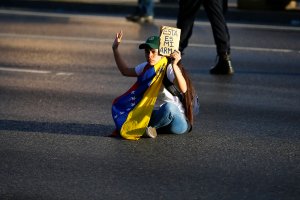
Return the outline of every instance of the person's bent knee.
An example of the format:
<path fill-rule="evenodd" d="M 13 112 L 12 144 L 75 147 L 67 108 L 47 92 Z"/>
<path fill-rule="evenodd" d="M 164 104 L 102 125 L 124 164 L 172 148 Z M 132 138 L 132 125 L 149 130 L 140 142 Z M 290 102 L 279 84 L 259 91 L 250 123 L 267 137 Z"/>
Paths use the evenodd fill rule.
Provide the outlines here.
<path fill-rule="evenodd" d="M 188 128 L 189 128 L 187 124 L 188 123 L 184 124 L 183 123 L 179 126 L 172 126 L 170 127 L 170 131 L 173 135 L 174 134 L 180 135 L 188 132 Z"/>

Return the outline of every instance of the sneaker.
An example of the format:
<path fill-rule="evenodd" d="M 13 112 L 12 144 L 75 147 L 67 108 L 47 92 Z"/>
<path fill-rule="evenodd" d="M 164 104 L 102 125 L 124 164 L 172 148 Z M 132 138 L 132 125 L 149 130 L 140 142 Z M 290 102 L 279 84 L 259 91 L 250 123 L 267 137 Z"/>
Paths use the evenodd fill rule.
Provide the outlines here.
<path fill-rule="evenodd" d="M 156 129 L 150 126 L 148 127 L 147 127 L 144 135 L 147 137 L 152 138 L 156 138 L 157 137 L 157 133 Z"/>
<path fill-rule="evenodd" d="M 126 16 L 126 18 L 129 22 L 130 21 L 138 23 L 152 23 L 153 21 L 153 16 L 148 16 L 132 15 L 128 15 L 130 16 Z"/>
<path fill-rule="evenodd" d="M 141 16 L 139 22 L 142 23 L 152 23 L 153 21 L 153 16 Z"/>

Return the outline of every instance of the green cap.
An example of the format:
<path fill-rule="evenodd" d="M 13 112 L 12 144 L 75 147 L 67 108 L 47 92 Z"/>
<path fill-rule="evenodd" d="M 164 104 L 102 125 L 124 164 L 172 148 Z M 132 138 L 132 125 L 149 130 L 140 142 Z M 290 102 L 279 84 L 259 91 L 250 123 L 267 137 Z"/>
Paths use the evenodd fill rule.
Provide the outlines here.
<path fill-rule="evenodd" d="M 148 49 L 146 48 L 155 49 L 159 49 L 159 46 L 160 40 L 159 36 L 152 36 L 148 38 L 145 43 L 143 43 L 139 45 L 139 49 Z"/>

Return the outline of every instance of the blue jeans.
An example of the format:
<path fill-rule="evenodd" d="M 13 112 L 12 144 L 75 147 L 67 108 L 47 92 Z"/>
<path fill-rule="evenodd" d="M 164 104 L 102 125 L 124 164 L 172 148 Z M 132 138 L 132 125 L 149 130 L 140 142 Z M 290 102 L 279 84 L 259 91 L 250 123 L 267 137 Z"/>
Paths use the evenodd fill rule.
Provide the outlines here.
<path fill-rule="evenodd" d="M 153 0 L 138 0 L 138 14 L 142 16 L 153 16 L 154 12 L 154 4 Z"/>
<path fill-rule="evenodd" d="M 170 133 L 177 134 L 182 134 L 188 131 L 189 126 L 187 122 L 186 118 L 184 114 L 180 112 L 179 108 L 174 104 L 172 103 L 166 103 L 161 106 L 159 110 L 153 110 L 153 112 L 150 120 L 149 125 L 157 129 L 162 128 L 168 132 Z"/>

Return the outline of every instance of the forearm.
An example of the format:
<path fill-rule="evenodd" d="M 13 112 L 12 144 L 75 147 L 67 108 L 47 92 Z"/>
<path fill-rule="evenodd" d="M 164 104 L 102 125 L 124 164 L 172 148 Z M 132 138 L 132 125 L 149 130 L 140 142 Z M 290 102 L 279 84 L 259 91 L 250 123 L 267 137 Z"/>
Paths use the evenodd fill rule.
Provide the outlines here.
<path fill-rule="evenodd" d="M 113 52 L 116 64 L 118 68 L 122 75 L 127 76 L 136 76 L 135 70 L 133 68 L 129 68 L 126 62 L 122 57 L 118 49 L 119 48 L 113 48 Z"/>
<path fill-rule="evenodd" d="M 113 53 L 115 60 L 117 66 L 119 70 L 122 74 L 122 75 L 126 75 L 124 74 L 126 70 L 124 69 L 128 68 L 126 63 L 122 57 L 121 56 L 119 52 L 118 48 L 113 48 Z"/>

